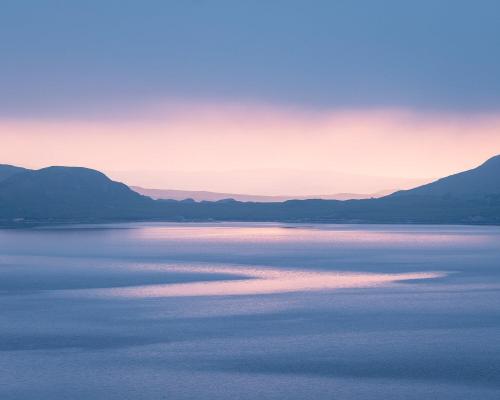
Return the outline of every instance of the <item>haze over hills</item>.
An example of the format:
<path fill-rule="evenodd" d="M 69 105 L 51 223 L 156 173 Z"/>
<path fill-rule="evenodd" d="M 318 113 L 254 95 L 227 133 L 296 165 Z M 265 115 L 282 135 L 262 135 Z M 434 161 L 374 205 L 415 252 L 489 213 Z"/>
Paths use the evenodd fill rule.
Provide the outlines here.
<path fill-rule="evenodd" d="M 282 202 L 241 202 L 234 200 L 208 201 L 196 202 L 192 201 L 154 200 L 136 193 L 124 184 L 112 181 L 99 171 L 75 167 L 50 167 L 35 171 L 19 169 L 14 171 L 11 166 L 1 166 L 2 176 L 9 176 L 0 181 L 0 220 L 3 225 L 56 222 L 118 221 L 123 220 L 218 221 L 263 221 L 396 223 L 469 223 L 500 224 L 500 156 L 496 156 L 474 169 L 456 174 L 410 190 L 402 191 L 376 199 L 346 200 L 290 200 Z"/>
<path fill-rule="evenodd" d="M 275 196 L 257 195 L 213 192 L 211 191 L 193 191 L 165 189 L 152 189 L 135 186 L 130 186 L 130 188 L 140 194 L 148 196 L 154 199 L 177 200 L 181 200 L 192 199 L 196 201 L 217 201 L 227 199 L 232 199 L 243 202 L 281 202 L 289 200 L 323 199 L 330 200 L 339 200 L 360 199 L 379 198 L 397 191 L 395 190 L 388 190 L 370 194 L 343 193 L 320 195 L 307 195 L 301 196 L 289 195 Z"/>
<path fill-rule="evenodd" d="M 344 193 L 349 195 L 354 194 L 364 198 L 376 193 L 408 189 L 430 182 L 441 176 L 434 176 L 422 171 L 420 179 L 414 173 L 411 178 L 402 176 L 402 172 L 392 171 L 393 176 L 338 171 L 334 169 L 268 168 L 216 170 L 207 169 L 203 171 L 167 169 L 142 170 L 139 166 L 136 170 L 107 170 L 107 175 L 114 180 L 125 182 L 132 186 L 151 189 L 193 192 L 193 196 L 187 196 L 199 201 L 204 200 L 215 201 L 221 198 L 233 198 L 243 201 L 262 201 L 268 199 L 272 201 L 292 199 L 319 198 L 330 198 Z M 239 197 L 241 195 L 266 196 L 262 199 L 258 198 Z M 186 196 L 182 193 L 169 193 L 169 197 L 178 195 Z M 221 193 L 222 197 L 214 196 L 210 193 Z M 339 197 L 340 201 L 347 198 L 343 196 Z M 182 200 L 181 196 L 172 198 Z M 203 194 L 199 191 L 208 192 Z"/>

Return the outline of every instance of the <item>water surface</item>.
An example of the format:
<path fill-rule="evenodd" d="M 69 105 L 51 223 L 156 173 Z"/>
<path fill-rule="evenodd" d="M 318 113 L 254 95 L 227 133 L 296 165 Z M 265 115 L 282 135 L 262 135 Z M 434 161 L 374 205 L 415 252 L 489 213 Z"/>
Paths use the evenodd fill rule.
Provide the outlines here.
<path fill-rule="evenodd" d="M 500 398 L 500 228 L 493 227 L 240 224 L 168 224 L 159 223 L 58 227 L 23 230 L 0 230 L 0 398 L 5 399 L 305 399 L 309 398 L 326 399 L 496 399 Z"/>

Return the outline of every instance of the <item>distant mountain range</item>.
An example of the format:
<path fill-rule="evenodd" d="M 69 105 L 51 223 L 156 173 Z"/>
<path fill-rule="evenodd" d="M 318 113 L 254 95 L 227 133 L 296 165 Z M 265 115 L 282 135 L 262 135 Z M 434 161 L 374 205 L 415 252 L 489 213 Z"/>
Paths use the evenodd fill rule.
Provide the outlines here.
<path fill-rule="evenodd" d="M 473 170 L 462 172 L 410 190 L 401 191 L 376 199 L 344 200 L 289 200 L 282 202 L 243 202 L 230 199 L 216 201 L 172 200 L 155 200 L 135 192 L 125 185 L 111 180 L 98 171 L 76 167 L 51 167 L 38 170 L 31 170 L 0 164 L 0 226 L 29 226 L 33 224 L 55 223 L 152 220 L 163 221 L 273 221 L 351 223 L 403 223 L 500 224 L 500 156 L 496 156 Z"/>
<path fill-rule="evenodd" d="M 370 194 L 343 193 L 320 195 L 308 195 L 304 196 L 284 195 L 278 196 L 225 193 L 206 191 L 193 191 L 165 189 L 153 189 L 136 186 L 130 186 L 131 189 L 143 195 L 148 196 L 154 199 L 175 200 L 183 200 L 192 199 L 196 201 L 216 201 L 230 199 L 243 202 L 283 202 L 289 200 L 300 200 L 315 199 L 338 200 L 365 199 L 382 197 L 397 191 L 395 190 L 388 190 Z"/>

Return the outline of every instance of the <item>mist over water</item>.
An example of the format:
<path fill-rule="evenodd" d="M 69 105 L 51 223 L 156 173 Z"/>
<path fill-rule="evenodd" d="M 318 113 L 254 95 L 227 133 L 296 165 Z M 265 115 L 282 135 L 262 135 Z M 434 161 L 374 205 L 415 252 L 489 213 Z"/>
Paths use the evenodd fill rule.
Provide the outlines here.
<path fill-rule="evenodd" d="M 92 225 L 0 231 L 0 399 L 347 399 L 499 399 L 500 393 L 500 227 L 248 224 L 138 224 Z"/>

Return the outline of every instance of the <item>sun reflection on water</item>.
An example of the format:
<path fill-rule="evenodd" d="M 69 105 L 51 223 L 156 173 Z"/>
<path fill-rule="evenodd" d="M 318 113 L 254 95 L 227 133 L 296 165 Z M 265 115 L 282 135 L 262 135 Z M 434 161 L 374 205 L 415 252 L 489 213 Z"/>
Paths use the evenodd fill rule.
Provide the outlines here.
<path fill-rule="evenodd" d="M 169 268 L 172 272 L 206 273 L 239 275 L 242 279 L 232 280 L 223 280 L 138 286 L 132 287 L 89 290 L 92 294 L 117 297 L 173 297 L 254 295 L 293 292 L 358 288 L 366 288 L 396 283 L 401 281 L 419 279 L 429 279 L 443 277 L 447 274 L 440 272 L 423 272 L 392 274 L 358 273 L 334 272 L 256 268 L 237 267 L 227 268 L 186 266 Z"/>
<path fill-rule="evenodd" d="M 288 243 L 307 243 L 311 242 L 320 243 L 365 245 L 370 244 L 379 245 L 383 244 L 392 245 L 412 245 L 437 246 L 450 245 L 455 246 L 461 243 L 474 244 L 482 243 L 489 238 L 481 234 L 471 235 L 462 235 L 455 230 L 451 230 L 444 227 L 438 230 L 420 230 L 403 226 L 397 226 L 389 230 L 376 226 L 365 226 L 361 227 L 350 225 L 305 225 L 261 223 L 247 224 L 243 226 L 230 223 L 202 223 L 191 226 L 176 224 L 165 224 L 136 229 L 131 232 L 135 239 L 150 241 L 201 242 L 210 243 L 275 243 L 279 242 Z"/>

